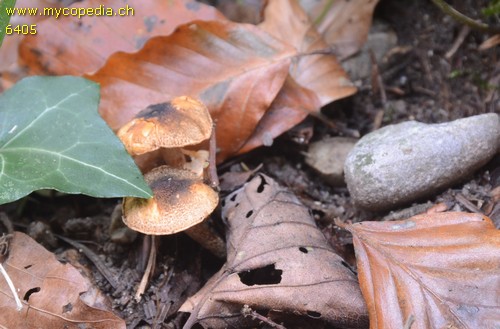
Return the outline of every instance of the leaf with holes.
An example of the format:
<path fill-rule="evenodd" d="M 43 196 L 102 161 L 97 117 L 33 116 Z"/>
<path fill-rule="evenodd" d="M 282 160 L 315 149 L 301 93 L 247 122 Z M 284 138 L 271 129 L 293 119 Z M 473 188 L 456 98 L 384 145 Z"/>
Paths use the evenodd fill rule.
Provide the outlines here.
<path fill-rule="evenodd" d="M 23 304 L 21 311 L 17 311 L 12 293 L 4 279 L 0 276 L 0 328 L 71 328 L 120 329 L 125 328 L 125 322 L 111 312 L 109 308 L 104 306 L 106 301 L 102 295 L 91 285 L 90 281 L 82 276 L 72 265 L 60 263 L 53 255 L 24 233 L 15 232 L 10 243 L 10 249 L 7 259 L 3 264 L 16 289 Z"/>
<path fill-rule="evenodd" d="M 34 77 L 25 79 L 0 96 L 0 187 L 0 204 L 16 200 L 35 190 L 49 188 L 68 193 L 81 193 L 99 197 L 119 197 L 124 196 L 151 197 L 151 192 L 141 174 L 119 140 L 97 113 L 99 90 L 96 84 L 82 78 L 70 77 Z"/>
<path fill-rule="evenodd" d="M 418 215 L 403 221 L 383 222 L 364 222 L 351 225 L 347 229 L 352 232 L 359 273 L 361 289 L 368 305 L 371 328 L 398 328 L 409 327 L 413 329 L 436 328 L 497 328 L 500 321 L 500 233 L 487 217 L 477 214 L 452 212 Z"/>
<path fill-rule="evenodd" d="M 265 175 L 260 174 L 240 189 L 229 195 L 223 203 L 222 215 L 228 226 L 228 259 L 222 269 L 195 295 L 182 306 L 181 311 L 192 312 L 187 327 L 195 322 L 199 322 L 206 327 L 243 327 L 242 319 L 238 315 L 245 305 L 255 309 L 288 314 L 299 314 L 315 319 L 326 321 L 343 328 L 367 328 L 367 311 L 355 275 L 344 261 L 333 250 L 317 227 L 307 208 L 290 192 Z"/>

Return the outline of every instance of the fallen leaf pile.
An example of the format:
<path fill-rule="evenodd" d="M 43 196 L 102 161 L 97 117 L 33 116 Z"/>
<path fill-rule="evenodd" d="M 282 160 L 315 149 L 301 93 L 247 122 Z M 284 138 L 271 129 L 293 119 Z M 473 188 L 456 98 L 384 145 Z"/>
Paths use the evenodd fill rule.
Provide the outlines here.
<path fill-rule="evenodd" d="M 105 300 L 91 283 L 78 272 L 72 265 L 59 263 L 54 256 L 35 241 L 23 233 L 15 232 L 10 243 L 9 255 L 3 265 L 11 278 L 23 303 L 22 311 L 16 311 L 16 306 L 12 293 L 3 277 L 0 277 L 0 328 L 76 328 L 89 327 L 106 329 L 125 328 L 125 322 L 110 311 L 110 307 L 106 305 Z"/>
<path fill-rule="evenodd" d="M 98 17 L 94 16 L 47 18 L 37 24 L 37 35 L 24 38 L 19 48 L 20 63 L 30 74 L 81 75 L 100 83 L 102 95 L 100 113 L 115 132 L 140 111 L 153 104 L 166 102 L 175 97 L 185 95 L 201 99 L 208 107 L 216 125 L 219 162 L 262 145 L 270 145 L 275 137 L 286 131 L 326 104 L 354 93 L 355 89 L 336 59 L 336 35 L 353 50 L 359 49 L 371 23 L 371 15 L 377 1 L 358 1 L 355 7 L 345 0 L 334 5 L 334 9 L 325 8 L 329 1 L 321 1 L 314 7 L 308 1 L 270 0 L 264 10 L 261 24 L 255 25 L 231 22 L 214 8 L 194 1 L 183 0 L 161 1 L 115 0 L 101 1 L 88 0 L 74 3 L 73 7 L 96 7 L 101 4 L 116 9 L 128 5 L 136 11 L 133 16 Z M 358 26 L 353 34 L 343 26 L 330 23 L 340 10 L 349 14 L 349 27 Z M 312 20 L 321 6 L 324 10 L 321 30 L 317 30 Z M 2 85 L 9 86 L 13 81 L 6 72 Z M 328 44 L 323 38 L 322 31 L 328 34 Z M 14 46 L 3 51 L 17 52 Z M 303 7 L 311 10 L 309 17 Z"/>
<path fill-rule="evenodd" d="M 369 309 L 370 317 L 370 328 L 404 328 L 407 323 L 414 321 L 411 329 L 438 328 L 497 328 L 500 323 L 500 232 L 494 226 L 490 219 L 482 215 L 456 212 L 419 215 L 403 221 L 383 222 L 364 222 L 355 224 L 348 227 L 353 236 L 361 288 Z"/>
<path fill-rule="evenodd" d="M 317 227 L 307 208 L 288 190 L 279 186 L 276 182 L 267 176 L 259 174 L 243 187 L 227 196 L 223 204 L 222 215 L 228 226 L 227 241 L 227 262 L 220 271 L 211 278 L 203 288 L 182 306 L 181 311 L 191 312 L 191 317 L 186 327 L 198 321 L 206 328 L 242 327 L 241 312 L 245 304 L 253 309 L 266 310 L 272 319 L 272 313 L 299 314 L 315 319 L 325 321 L 344 328 L 362 328 L 367 326 L 366 310 L 355 275 L 348 266 L 333 250 Z"/>

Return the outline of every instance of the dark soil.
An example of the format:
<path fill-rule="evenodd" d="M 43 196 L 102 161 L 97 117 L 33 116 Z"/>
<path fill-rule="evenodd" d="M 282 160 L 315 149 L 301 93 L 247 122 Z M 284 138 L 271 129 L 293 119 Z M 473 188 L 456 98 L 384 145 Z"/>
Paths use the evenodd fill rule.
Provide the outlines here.
<path fill-rule="evenodd" d="M 385 125 L 413 119 L 429 123 L 442 122 L 487 112 L 500 112 L 500 77 L 499 48 L 479 52 L 478 47 L 489 36 L 471 30 L 449 58 L 445 57 L 465 28 L 440 12 L 430 1 L 413 1 L 381 0 L 376 13 L 377 19 L 385 20 L 397 32 L 399 48 L 383 63 L 377 63 L 382 84 L 372 82 L 377 75 L 361 83 L 360 93 L 327 107 L 324 112 L 338 127 L 333 130 L 317 119 L 308 121 L 314 125 L 314 141 L 327 135 L 364 134 Z M 187 315 L 176 312 L 184 300 L 198 290 L 203 284 L 224 263 L 182 234 L 161 238 L 155 269 L 141 302 L 135 302 L 134 296 L 147 260 L 143 235 L 128 244 L 118 244 L 110 241 L 109 229 L 111 214 L 120 200 L 107 200 L 78 196 L 44 196 L 33 194 L 23 200 L 0 207 L 19 230 L 26 231 L 61 258 L 68 260 L 92 275 L 91 279 L 112 300 L 115 311 L 126 320 L 128 327 L 180 328 Z M 305 164 L 302 152 L 308 147 L 297 143 L 286 133 L 269 148 L 259 149 L 221 166 L 226 171 L 233 164 L 243 162 L 252 169 L 263 163 L 263 171 L 294 191 L 305 204 L 312 208 L 319 226 L 335 248 L 354 266 L 355 260 L 349 234 L 333 225 L 335 217 L 344 222 L 352 221 L 402 219 L 424 211 L 436 203 L 443 202 L 449 210 L 487 213 L 500 227 L 500 204 L 492 203 L 492 190 L 500 185 L 500 160 L 498 156 L 468 180 L 445 191 L 437 191 L 434 197 L 392 212 L 372 213 L 356 208 L 351 201 L 346 188 L 334 188 L 328 185 L 311 169 Z M 472 17 L 479 17 L 478 9 L 489 1 L 450 1 L 458 9 Z M 93 253 L 85 255 L 70 250 L 76 248 L 54 237 L 55 233 L 86 245 Z M 104 264 L 119 285 L 113 287 L 92 262 L 91 258 Z M 307 320 L 299 325 L 287 322 L 286 328 L 317 327 L 317 323 L 308 325 Z M 218 225 L 219 218 L 215 214 L 213 221 Z M 380 87 L 386 92 L 372 92 Z M 6 230 L 0 223 L 0 232 Z"/>

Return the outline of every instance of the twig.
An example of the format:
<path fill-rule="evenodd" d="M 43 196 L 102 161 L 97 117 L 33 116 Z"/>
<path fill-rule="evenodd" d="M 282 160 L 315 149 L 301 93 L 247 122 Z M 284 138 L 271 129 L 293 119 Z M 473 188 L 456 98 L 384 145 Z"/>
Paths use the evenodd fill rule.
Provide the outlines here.
<path fill-rule="evenodd" d="M 209 153 L 207 173 L 208 179 L 209 184 L 214 190 L 219 191 L 219 185 L 220 185 L 217 173 L 216 159 L 217 149 L 216 145 L 215 124 L 213 126 L 212 133 L 209 140 Z"/>
<path fill-rule="evenodd" d="M 470 27 L 466 25 L 464 26 L 463 26 L 453 44 L 451 48 L 446 52 L 445 57 L 447 60 L 451 59 L 458 49 L 462 44 L 469 33 L 470 31 Z"/>
<path fill-rule="evenodd" d="M 245 317 L 252 317 L 252 319 L 261 321 L 262 322 L 274 328 L 281 329 L 285 329 L 287 328 L 275 322 L 268 318 L 263 316 L 257 312 L 251 309 L 249 305 L 244 305 L 242 309 L 241 310 L 241 314 Z"/>
<path fill-rule="evenodd" d="M 80 243 L 70 239 L 64 237 L 56 234 L 56 237 L 64 241 L 84 254 L 96 267 L 99 271 L 110 284 L 116 290 L 120 285 L 114 276 L 114 275 L 103 262 L 100 257 L 95 254 L 91 249 L 84 245 Z"/>
<path fill-rule="evenodd" d="M 0 272 L 4 277 L 12 293 L 16 303 L 16 309 L 17 311 L 21 311 L 23 307 L 18 295 L 17 294 L 16 289 L 12 281 L 7 273 L 4 268 L 2 264 L 0 262 Z"/>
<path fill-rule="evenodd" d="M 9 241 L 12 235 L 3 235 L 0 239 L 0 272 L 4 277 L 13 295 L 14 299 L 16 303 L 16 307 L 17 311 L 22 311 L 23 305 L 19 298 L 15 287 L 10 277 L 4 268 L 2 264 L 7 257 L 9 250 Z"/>
<path fill-rule="evenodd" d="M 473 29 L 488 33 L 500 33 L 500 27 L 494 26 L 490 26 L 482 22 L 474 20 L 467 16 L 461 13 L 452 7 L 443 0 L 432 0 L 433 3 L 446 14 L 450 16 L 454 19 L 462 24 L 466 25 Z"/>
<path fill-rule="evenodd" d="M 149 277 L 152 272 L 153 266 L 155 264 L 156 258 L 157 237 L 152 235 L 148 237 L 151 239 L 151 246 L 147 265 L 142 278 L 140 282 L 136 293 L 135 296 L 136 301 L 139 302 L 146 289 L 147 284 L 149 280 Z"/>

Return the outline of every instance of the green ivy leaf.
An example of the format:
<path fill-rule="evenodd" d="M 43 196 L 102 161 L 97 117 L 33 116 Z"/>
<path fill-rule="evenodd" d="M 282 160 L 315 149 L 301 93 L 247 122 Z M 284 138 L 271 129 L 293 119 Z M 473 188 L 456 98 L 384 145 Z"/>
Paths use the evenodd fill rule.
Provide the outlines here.
<path fill-rule="evenodd" d="M 135 164 L 120 141 L 97 113 L 99 98 L 99 85 L 82 78 L 81 77 L 32 77 L 24 79 L 0 96 L 0 204 L 16 200 L 38 189 L 54 189 L 67 193 L 81 193 L 96 197 L 112 197 L 133 196 L 147 198 L 151 197 L 152 193 Z"/>
<path fill-rule="evenodd" d="M 7 10 L 7 9 L 11 9 L 15 7 L 16 0 L 0 0 L 0 45 L 1 47 L 6 32 L 6 28 L 9 23 L 10 19 L 10 15 L 8 15 Z"/>

